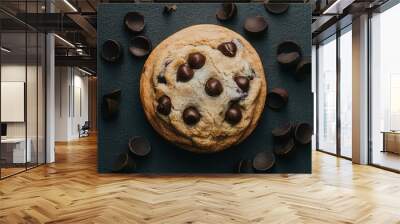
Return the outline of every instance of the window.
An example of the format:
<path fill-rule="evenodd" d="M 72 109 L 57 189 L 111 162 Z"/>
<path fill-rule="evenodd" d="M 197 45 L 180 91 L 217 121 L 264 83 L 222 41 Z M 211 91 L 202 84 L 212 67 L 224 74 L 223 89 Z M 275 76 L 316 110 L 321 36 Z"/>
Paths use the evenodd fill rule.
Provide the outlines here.
<path fill-rule="evenodd" d="M 345 157 L 352 158 L 352 38 L 351 25 L 343 30 L 340 39 L 340 101 L 340 155 Z"/>
<path fill-rule="evenodd" d="M 371 19 L 371 58 L 370 97 L 370 137 L 371 143 L 370 159 L 373 164 L 396 170 L 400 170 L 400 102 L 399 98 L 400 94 L 400 66 L 398 54 L 400 51 L 400 44 L 398 41 L 400 38 L 400 30 L 395 28 L 400 20 L 400 6 L 399 4 L 381 13 L 373 15 Z"/>
<path fill-rule="evenodd" d="M 320 150 L 336 154 L 336 135 L 336 98 L 337 92 L 336 83 L 337 79 L 336 52 L 336 36 L 333 36 L 323 43 L 319 45 L 318 52 L 318 75 L 317 79 L 318 85 L 318 104 L 317 108 L 318 112 L 318 137 L 317 141 L 318 143 L 317 148 Z"/>
<path fill-rule="evenodd" d="M 318 118 L 317 149 L 343 157 L 351 159 L 352 155 L 352 26 L 349 25 L 333 36 L 319 44 L 317 59 L 318 68 L 317 109 Z"/>

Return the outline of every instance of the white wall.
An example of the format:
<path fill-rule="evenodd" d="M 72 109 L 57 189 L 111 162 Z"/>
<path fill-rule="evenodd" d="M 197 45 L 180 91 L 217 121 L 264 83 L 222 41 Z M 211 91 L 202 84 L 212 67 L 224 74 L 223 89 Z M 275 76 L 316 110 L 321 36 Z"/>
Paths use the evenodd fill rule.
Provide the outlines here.
<path fill-rule="evenodd" d="M 83 125 L 85 121 L 88 121 L 88 78 L 81 72 L 78 69 L 70 67 L 56 67 L 55 109 L 55 141 L 70 141 L 79 137 L 78 129 L 78 125 Z"/>
<path fill-rule="evenodd" d="M 68 123 L 69 111 L 68 113 L 69 104 L 68 102 L 69 98 L 68 94 L 69 90 L 68 90 L 70 82 L 69 73 L 69 68 L 65 67 L 56 67 L 55 70 L 55 114 L 54 112 L 55 118 L 55 141 L 68 141 Z"/>
<path fill-rule="evenodd" d="M 25 66 L 25 64 L 11 63 L 1 65 L 1 81 L 7 82 L 22 82 L 26 83 L 26 108 L 21 108 L 25 111 L 26 109 L 27 120 L 24 122 L 7 122 L 7 138 L 25 138 L 25 134 L 29 140 L 30 138 L 33 162 L 37 162 L 35 158 L 39 158 L 39 163 L 44 163 L 45 137 L 44 139 L 45 132 L 44 127 L 45 123 L 44 116 L 44 76 L 41 66 L 31 65 Z M 1 110 L 6 110 L 11 108 L 1 108 Z M 38 157 L 36 153 L 40 153 Z M 1 97 L 7 97 L 6 95 Z"/>
<path fill-rule="evenodd" d="M 37 101 L 36 96 L 36 66 L 29 66 L 25 67 L 25 64 L 21 65 L 22 64 L 6 64 L 1 66 L 1 81 L 8 82 L 16 81 L 19 82 L 26 82 L 25 78 L 26 74 L 28 79 L 27 96 L 27 106 L 30 109 L 27 109 L 28 131 L 28 138 L 30 133 L 29 128 L 30 127 L 34 128 L 31 130 L 36 130 L 36 126 L 37 114 L 32 112 L 34 111 L 36 112 Z M 7 133 L 9 137 L 25 137 L 25 122 L 13 122 L 9 123 L 8 122 Z M 6 110 L 8 108 L 1 108 L 2 110 Z M 39 69 L 39 73 L 41 72 Z"/>

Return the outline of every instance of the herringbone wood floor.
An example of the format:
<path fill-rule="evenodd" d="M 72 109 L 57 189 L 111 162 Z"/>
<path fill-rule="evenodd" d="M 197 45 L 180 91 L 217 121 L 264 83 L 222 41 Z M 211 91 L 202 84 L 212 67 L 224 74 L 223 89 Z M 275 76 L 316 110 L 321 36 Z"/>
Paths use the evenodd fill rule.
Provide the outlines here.
<path fill-rule="evenodd" d="M 313 154 L 313 175 L 308 175 L 206 176 L 196 177 L 192 176 L 164 177 L 109 174 L 101 175 L 96 172 L 96 139 L 92 137 L 79 141 L 57 145 L 57 163 L 40 167 L 10 178 L 0 181 L 0 223 L 152 223 L 211 223 L 215 224 L 236 223 L 369 223 L 377 224 L 400 223 L 400 175 L 375 168 L 366 166 L 353 165 L 348 161 L 318 152 Z"/>

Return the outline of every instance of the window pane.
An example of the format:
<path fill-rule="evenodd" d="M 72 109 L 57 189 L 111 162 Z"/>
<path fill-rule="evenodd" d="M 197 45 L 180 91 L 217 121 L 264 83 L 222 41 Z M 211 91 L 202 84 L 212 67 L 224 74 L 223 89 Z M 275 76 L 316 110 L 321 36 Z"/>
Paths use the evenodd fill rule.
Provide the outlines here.
<path fill-rule="evenodd" d="M 393 27 L 398 27 L 398 21 L 400 21 L 400 4 L 380 14 L 374 15 L 372 19 L 372 50 L 371 99 L 371 110 L 372 163 L 398 170 L 400 170 L 400 113 L 399 109 L 400 81 L 400 64 L 398 58 L 398 52 L 400 52 L 400 44 L 398 41 L 400 38 L 400 30 Z"/>
<path fill-rule="evenodd" d="M 318 122 L 318 148 L 321 150 L 333 153 L 336 153 L 336 41 L 334 36 L 333 40 L 319 46 L 318 51 Z"/>
<path fill-rule="evenodd" d="M 341 35 L 340 40 L 340 98 L 340 108 L 341 134 L 341 155 L 347 157 L 352 158 L 352 34 L 351 30 Z"/>
<path fill-rule="evenodd" d="M 2 126 L 1 153 L 0 163 L 1 169 L 1 178 L 26 170 L 25 163 L 30 161 L 30 142 L 25 140 L 27 140 L 26 135 L 25 102 L 26 80 L 27 69 L 26 64 L 26 35 L 25 31 L 5 32 L 1 31 L 1 47 L 8 50 L 1 50 L 1 110 L 1 122 Z"/>
<path fill-rule="evenodd" d="M 29 168 L 33 167 L 37 165 L 37 133 L 38 129 L 37 124 L 37 89 L 37 78 L 38 70 L 37 64 L 38 60 L 37 53 L 37 45 L 38 37 L 37 33 L 32 31 L 28 31 L 27 36 L 27 73 L 27 81 L 26 79 L 27 93 L 26 103 L 27 105 L 26 109 L 27 115 L 27 139 L 28 145 L 27 149 L 31 152 L 27 154 L 30 158 L 27 161 L 27 167 Z"/>

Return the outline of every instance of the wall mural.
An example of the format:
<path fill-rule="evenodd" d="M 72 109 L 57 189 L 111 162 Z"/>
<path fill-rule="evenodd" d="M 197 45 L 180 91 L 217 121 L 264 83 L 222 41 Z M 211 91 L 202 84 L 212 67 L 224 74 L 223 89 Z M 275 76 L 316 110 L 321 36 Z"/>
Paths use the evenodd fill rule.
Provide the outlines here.
<path fill-rule="evenodd" d="M 311 8 L 308 4 L 232 3 L 183 3 L 179 4 L 101 4 L 98 10 L 98 100 L 99 104 L 98 129 L 98 172 L 158 173 L 311 173 L 311 137 L 313 133 L 313 99 L 311 91 Z"/>

